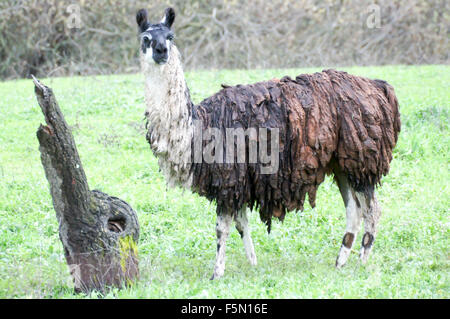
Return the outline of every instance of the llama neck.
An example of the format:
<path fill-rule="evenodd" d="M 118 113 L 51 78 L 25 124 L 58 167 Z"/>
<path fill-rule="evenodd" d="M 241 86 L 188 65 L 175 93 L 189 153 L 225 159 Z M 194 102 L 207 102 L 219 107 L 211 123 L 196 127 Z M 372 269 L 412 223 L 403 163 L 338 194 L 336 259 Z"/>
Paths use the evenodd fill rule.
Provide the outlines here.
<path fill-rule="evenodd" d="M 146 115 L 148 123 L 147 139 L 151 146 L 153 153 L 158 157 L 160 169 L 164 175 L 169 186 L 179 185 L 187 187 L 191 186 L 192 176 L 190 172 L 191 164 L 191 143 L 193 135 L 193 129 L 191 113 L 192 104 L 184 76 L 180 56 L 176 46 L 172 44 L 170 50 L 169 61 L 163 65 L 150 64 L 146 62 L 143 55 L 141 55 L 141 63 L 145 79 L 145 91 Z"/>

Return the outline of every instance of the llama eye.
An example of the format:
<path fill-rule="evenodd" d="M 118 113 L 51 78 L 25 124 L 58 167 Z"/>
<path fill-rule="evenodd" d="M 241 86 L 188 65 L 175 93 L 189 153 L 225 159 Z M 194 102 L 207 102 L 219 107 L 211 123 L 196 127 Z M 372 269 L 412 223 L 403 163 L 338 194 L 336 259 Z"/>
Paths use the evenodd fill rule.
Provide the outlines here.
<path fill-rule="evenodd" d="M 151 43 L 151 41 L 148 37 L 144 37 L 143 40 L 144 45 L 147 47 L 149 47 Z"/>
<path fill-rule="evenodd" d="M 172 35 L 168 35 L 167 38 L 167 40 L 172 41 L 174 38 L 174 36 Z"/>

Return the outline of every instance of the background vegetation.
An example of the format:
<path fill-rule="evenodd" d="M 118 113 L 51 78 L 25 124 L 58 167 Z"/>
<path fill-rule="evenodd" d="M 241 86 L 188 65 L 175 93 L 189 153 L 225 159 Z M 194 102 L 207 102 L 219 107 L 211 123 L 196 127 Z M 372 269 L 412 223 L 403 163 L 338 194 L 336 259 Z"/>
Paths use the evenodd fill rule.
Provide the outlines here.
<path fill-rule="evenodd" d="M 183 54 L 186 69 L 239 68 L 274 68 L 346 65 L 412 64 L 449 63 L 449 33 L 450 17 L 449 2 L 445 0 L 376 0 L 371 2 L 355 0 L 252 0 L 246 1 L 224 0 L 154 0 L 1 0 L 0 7 L 0 79 L 27 77 L 31 74 L 46 76 L 129 73 L 138 71 L 137 57 L 138 47 L 135 14 L 138 8 L 148 8 L 153 21 L 157 22 L 161 19 L 164 8 L 170 5 L 176 8 L 177 16 L 174 28 L 177 36 L 176 41 Z M 380 25 L 374 27 L 370 7 L 371 3 L 380 7 Z M 72 18 L 71 4 L 79 5 L 79 28 L 69 28 L 76 22 Z"/>
<path fill-rule="evenodd" d="M 232 232 L 227 250 L 227 268 L 224 278 L 210 282 L 215 254 L 215 205 L 189 192 L 178 189 L 168 190 L 144 136 L 143 105 L 143 79 L 141 75 L 121 75 L 44 79 L 44 83 L 52 87 L 74 135 L 91 187 L 119 196 L 131 204 L 137 211 L 141 227 L 141 234 L 139 246 L 141 278 L 134 288 L 111 292 L 107 297 L 185 298 L 296 298 L 450 298 L 449 208 L 450 204 L 449 174 L 450 144 L 449 124 L 450 118 L 450 66 L 385 66 L 381 67 L 347 67 L 343 69 L 354 74 L 384 79 L 394 86 L 400 102 L 402 129 L 389 174 L 377 194 L 383 211 L 378 238 L 368 264 L 364 267 L 358 263 L 359 236 L 348 263 L 342 270 L 335 270 L 334 264 L 345 228 L 345 210 L 336 185 L 328 177 L 318 190 L 316 210 L 306 206 L 304 213 L 289 213 L 283 224 L 274 222 L 270 236 L 256 213 L 251 214 L 250 222 L 259 264 L 252 268 L 246 260 L 242 243 L 237 231 Z M 0 83 L 0 117 L 2 125 L 0 132 L 0 290 L 0 298 L 27 298 L 86 297 L 73 294 L 73 287 L 58 235 L 58 227 L 46 179 L 40 162 L 36 129 L 44 119 L 34 96 L 32 80 L 16 80 Z M 241 71 L 199 71 L 187 73 L 187 80 L 196 103 L 218 90 L 221 83 L 238 84 L 321 70 L 317 68 L 302 69 Z"/>

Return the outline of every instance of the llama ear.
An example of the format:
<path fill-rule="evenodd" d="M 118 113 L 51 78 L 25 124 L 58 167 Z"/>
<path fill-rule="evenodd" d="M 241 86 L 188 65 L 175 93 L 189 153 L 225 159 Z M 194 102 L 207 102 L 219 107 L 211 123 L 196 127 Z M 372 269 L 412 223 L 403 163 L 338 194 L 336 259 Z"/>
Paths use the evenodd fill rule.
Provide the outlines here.
<path fill-rule="evenodd" d="M 148 18 L 148 11 L 145 9 L 141 9 L 137 12 L 136 16 L 136 20 L 138 25 L 141 32 L 143 32 L 147 30 L 150 24 Z"/>
<path fill-rule="evenodd" d="M 172 25 L 175 19 L 175 12 L 173 8 L 167 8 L 165 11 L 165 15 L 161 21 L 160 23 L 163 24 L 169 28 L 171 28 Z"/>

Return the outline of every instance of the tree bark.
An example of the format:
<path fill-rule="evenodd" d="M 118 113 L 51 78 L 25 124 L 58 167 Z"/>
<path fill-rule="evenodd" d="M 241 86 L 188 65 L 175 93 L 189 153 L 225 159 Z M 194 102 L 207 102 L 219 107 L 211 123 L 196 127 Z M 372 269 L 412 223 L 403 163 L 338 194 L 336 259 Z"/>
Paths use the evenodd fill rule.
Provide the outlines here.
<path fill-rule="evenodd" d="M 104 291 L 109 287 L 122 287 L 133 282 L 138 276 L 138 257 L 137 244 L 139 236 L 139 225 L 136 213 L 126 202 L 96 190 L 90 190 L 76 147 L 74 139 L 54 96 L 52 90 L 33 77 L 36 97 L 44 115 L 47 125 L 41 125 L 37 131 L 37 136 L 40 145 L 41 159 L 50 188 L 57 219 L 59 223 L 59 236 L 64 248 L 65 257 L 74 280 L 74 285 L 77 292 L 89 292 L 93 290 Z"/>

